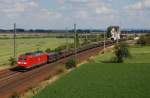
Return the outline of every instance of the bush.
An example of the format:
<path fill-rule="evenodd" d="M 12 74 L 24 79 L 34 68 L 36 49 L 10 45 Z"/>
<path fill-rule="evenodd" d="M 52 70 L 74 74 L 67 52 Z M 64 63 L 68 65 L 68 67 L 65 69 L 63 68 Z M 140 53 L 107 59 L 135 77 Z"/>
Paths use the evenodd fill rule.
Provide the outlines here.
<path fill-rule="evenodd" d="M 129 36 L 128 39 L 129 40 L 134 40 L 134 37 L 133 36 Z"/>
<path fill-rule="evenodd" d="M 55 49 L 56 52 L 59 51 L 66 49 L 67 46 L 66 45 L 62 45 L 56 48 Z"/>
<path fill-rule="evenodd" d="M 62 45 L 54 49 L 56 50 L 53 51 L 58 52 L 59 52 L 59 51 L 67 49 L 67 48 L 70 49 L 75 47 L 74 43 L 71 43 L 67 45 Z"/>
<path fill-rule="evenodd" d="M 145 34 L 147 35 L 142 35 L 138 41 L 137 40 L 137 44 L 142 45 L 140 46 L 150 45 L 150 39 L 149 41 L 150 37 L 150 34 Z"/>
<path fill-rule="evenodd" d="M 15 66 L 17 63 L 16 59 L 12 57 L 10 57 L 9 60 L 8 60 L 11 66 Z"/>
<path fill-rule="evenodd" d="M 137 44 L 142 45 L 140 46 L 145 46 L 146 44 L 146 40 L 144 36 L 141 36 L 139 40 L 138 39 Z"/>
<path fill-rule="evenodd" d="M 86 38 L 85 37 L 82 41 L 81 45 L 85 45 L 90 43 L 90 41 Z"/>
<path fill-rule="evenodd" d="M 66 64 L 66 68 L 69 69 L 76 67 L 77 63 L 75 59 L 69 59 L 67 63 Z"/>
<path fill-rule="evenodd" d="M 49 53 L 53 51 L 49 48 L 48 48 L 44 51 L 47 53 Z"/>
<path fill-rule="evenodd" d="M 74 43 L 70 43 L 72 44 L 68 44 L 68 48 L 74 48 L 75 44 L 74 46 Z"/>
<path fill-rule="evenodd" d="M 115 47 L 115 54 L 114 61 L 112 62 L 117 63 L 122 63 L 124 60 L 124 58 L 127 58 L 131 56 L 128 48 L 128 44 L 126 43 L 118 43 L 120 44 L 116 44 Z"/>

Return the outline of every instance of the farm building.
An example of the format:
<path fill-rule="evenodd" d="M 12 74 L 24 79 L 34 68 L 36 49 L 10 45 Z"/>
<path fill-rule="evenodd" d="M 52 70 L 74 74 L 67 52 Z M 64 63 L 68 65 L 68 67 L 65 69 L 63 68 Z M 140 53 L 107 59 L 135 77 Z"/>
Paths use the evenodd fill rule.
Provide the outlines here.
<path fill-rule="evenodd" d="M 121 34 L 119 26 L 112 26 L 111 33 L 112 36 L 111 37 L 112 40 L 115 40 L 120 39 Z"/>

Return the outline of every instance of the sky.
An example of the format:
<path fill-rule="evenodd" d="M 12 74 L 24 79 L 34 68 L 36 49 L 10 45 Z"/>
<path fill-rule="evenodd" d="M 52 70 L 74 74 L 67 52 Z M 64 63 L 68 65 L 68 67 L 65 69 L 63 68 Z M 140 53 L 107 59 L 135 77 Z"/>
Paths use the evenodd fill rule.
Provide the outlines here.
<path fill-rule="evenodd" d="M 77 24 L 77 28 L 82 29 L 106 29 L 108 26 L 113 25 L 118 25 L 122 28 L 143 29 L 150 29 L 150 0 L 0 0 L 0 29 L 6 29 L 4 28 L 9 29 L 13 28 L 13 23 L 16 23 L 17 27 L 17 28 L 32 29 L 63 29 L 67 28 L 69 29 L 73 28 L 73 24 Z"/>

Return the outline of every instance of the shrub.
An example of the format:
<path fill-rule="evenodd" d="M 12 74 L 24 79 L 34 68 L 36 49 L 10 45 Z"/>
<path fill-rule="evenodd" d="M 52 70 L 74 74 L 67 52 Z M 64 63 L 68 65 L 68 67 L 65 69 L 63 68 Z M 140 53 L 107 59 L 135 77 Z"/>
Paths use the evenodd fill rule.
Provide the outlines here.
<path fill-rule="evenodd" d="M 88 39 L 86 38 L 85 37 L 82 41 L 81 45 L 85 45 L 90 43 Z"/>
<path fill-rule="evenodd" d="M 49 53 L 53 51 L 49 48 L 48 48 L 44 51 L 47 53 Z"/>
<path fill-rule="evenodd" d="M 150 37 L 150 34 L 148 34 L 140 36 L 140 38 L 137 42 L 137 44 L 142 45 L 140 46 L 150 45 L 150 39 L 149 41 Z"/>
<path fill-rule="evenodd" d="M 10 57 L 9 60 L 8 60 L 11 66 L 15 66 L 17 63 L 16 59 L 12 57 Z"/>
<path fill-rule="evenodd" d="M 141 36 L 139 40 L 138 39 L 137 44 L 142 45 L 140 46 L 145 46 L 146 44 L 146 40 L 144 36 Z"/>
<path fill-rule="evenodd" d="M 67 46 L 70 48 L 74 48 L 75 44 L 74 46 L 74 43 L 72 43 Z"/>
<path fill-rule="evenodd" d="M 62 45 L 56 48 L 55 49 L 56 52 L 59 51 L 66 49 L 67 46 L 66 45 Z"/>
<path fill-rule="evenodd" d="M 134 40 L 134 37 L 133 36 L 129 36 L 128 39 L 129 40 Z"/>
<path fill-rule="evenodd" d="M 76 67 L 77 63 L 75 59 L 69 59 L 66 64 L 66 68 L 69 69 Z"/>
<path fill-rule="evenodd" d="M 128 48 L 128 44 L 126 43 L 118 43 L 120 44 L 116 44 L 115 47 L 115 53 L 114 62 L 117 63 L 121 63 L 125 60 L 123 59 L 131 56 Z"/>

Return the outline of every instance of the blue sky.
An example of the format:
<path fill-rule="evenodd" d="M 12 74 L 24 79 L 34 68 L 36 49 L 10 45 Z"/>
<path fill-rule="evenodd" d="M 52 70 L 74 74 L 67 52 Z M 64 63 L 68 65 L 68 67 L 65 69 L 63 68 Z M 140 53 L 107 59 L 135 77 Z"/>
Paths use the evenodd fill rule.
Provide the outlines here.
<path fill-rule="evenodd" d="M 65 29 L 66 27 L 71 29 L 72 28 L 74 23 L 76 23 L 78 28 L 85 29 L 93 28 L 94 29 L 104 29 L 108 27 L 110 25 L 119 25 L 123 28 L 133 28 L 137 29 L 146 28 L 146 29 L 150 28 L 150 0 L 0 0 L 0 28 L 12 28 L 12 24 L 16 21 L 18 29 L 19 28 L 30 29 L 35 29 L 39 28 L 44 29 Z"/>

